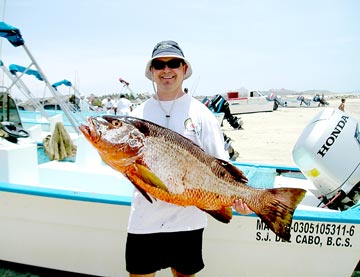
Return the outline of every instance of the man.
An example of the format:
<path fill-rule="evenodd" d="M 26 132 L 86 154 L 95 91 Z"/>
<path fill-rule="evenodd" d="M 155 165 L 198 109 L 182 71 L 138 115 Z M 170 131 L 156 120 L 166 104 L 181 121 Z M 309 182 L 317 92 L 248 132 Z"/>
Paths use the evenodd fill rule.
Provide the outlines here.
<path fill-rule="evenodd" d="M 117 105 L 116 114 L 120 116 L 129 115 L 132 110 L 132 105 L 131 101 L 126 98 L 124 94 L 121 94 L 119 99 L 117 103 Z"/>
<path fill-rule="evenodd" d="M 102 103 L 104 111 L 106 111 L 106 114 L 114 114 L 114 103 L 111 97 L 107 97 L 102 100 Z"/>
<path fill-rule="evenodd" d="M 80 106 L 80 111 L 83 112 L 89 112 L 90 110 L 90 106 L 87 100 L 84 95 L 81 95 L 80 97 L 79 108 Z"/>
<path fill-rule="evenodd" d="M 130 214 L 126 250 L 126 267 L 131 276 L 155 276 L 156 271 L 170 267 L 174 276 L 193 276 L 204 267 L 202 256 L 202 241 L 203 231 L 207 224 L 207 217 L 205 213 L 196 207 L 183 207 L 157 200 L 150 204 L 139 191 L 135 191 Z M 216 118 L 208 108 L 189 94 L 185 93 L 182 88 L 183 81 L 191 76 L 192 72 L 191 66 L 177 43 L 173 41 L 162 41 L 156 45 L 152 53 L 152 57 L 146 66 L 145 76 L 152 81 L 155 94 L 135 109 L 133 115 L 153 122 L 173 130 L 190 139 L 201 147 L 208 153 L 224 160 L 228 159 L 224 146 L 223 134 Z M 241 213 L 251 213 L 250 209 L 239 200 L 234 202 L 234 208 Z"/>
<path fill-rule="evenodd" d="M 338 108 L 338 109 L 344 112 L 345 110 L 345 98 L 343 98 L 342 97 L 341 102 Z"/>

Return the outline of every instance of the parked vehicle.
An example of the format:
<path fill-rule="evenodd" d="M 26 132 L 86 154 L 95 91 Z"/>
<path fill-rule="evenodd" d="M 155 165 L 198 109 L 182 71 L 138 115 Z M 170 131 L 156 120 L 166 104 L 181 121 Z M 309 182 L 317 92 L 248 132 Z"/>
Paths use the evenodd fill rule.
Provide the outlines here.
<path fill-rule="evenodd" d="M 278 108 L 278 103 L 270 98 L 259 91 L 251 91 L 245 94 L 235 91 L 231 92 L 228 92 L 226 100 L 229 104 L 231 114 L 243 114 L 248 113 L 267 112 L 271 112 Z"/>

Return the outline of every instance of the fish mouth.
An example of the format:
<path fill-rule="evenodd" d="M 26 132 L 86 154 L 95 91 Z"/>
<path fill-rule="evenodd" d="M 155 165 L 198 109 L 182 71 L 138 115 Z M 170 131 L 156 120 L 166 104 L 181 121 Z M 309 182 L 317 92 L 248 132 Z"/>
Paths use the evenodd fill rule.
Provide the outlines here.
<path fill-rule="evenodd" d="M 89 126 L 84 124 L 80 124 L 79 128 L 82 133 L 86 138 L 90 138 L 91 134 L 90 128 Z"/>
<path fill-rule="evenodd" d="M 87 124 L 89 125 L 84 124 L 80 124 L 79 128 L 80 130 L 86 138 L 93 142 L 96 142 L 100 140 L 102 134 L 98 126 L 107 122 L 103 120 L 101 120 L 101 124 L 99 119 L 102 119 L 100 118 L 94 117 L 91 117 L 87 118 Z"/>
<path fill-rule="evenodd" d="M 81 123 L 79 127 L 80 131 L 87 137 L 91 136 L 90 135 L 90 128 L 89 126 L 82 123 Z"/>

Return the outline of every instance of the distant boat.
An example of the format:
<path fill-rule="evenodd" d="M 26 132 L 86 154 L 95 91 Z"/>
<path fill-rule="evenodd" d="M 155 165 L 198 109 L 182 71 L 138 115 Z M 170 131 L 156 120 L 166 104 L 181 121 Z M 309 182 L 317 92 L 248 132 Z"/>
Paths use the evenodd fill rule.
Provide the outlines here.
<path fill-rule="evenodd" d="M 259 91 L 250 91 L 245 95 L 235 91 L 227 93 L 227 99 L 226 99 L 229 104 L 229 109 L 230 107 L 231 114 L 243 114 L 250 113 L 267 112 L 271 112 L 277 109 L 277 103 L 273 100 Z"/>
<path fill-rule="evenodd" d="M 311 100 L 310 98 L 306 98 L 302 95 L 291 97 L 287 96 L 283 97 L 279 96 L 274 97 L 281 107 L 294 108 L 302 107 L 303 108 L 315 108 L 328 105 L 328 102 L 322 97 L 321 99 L 318 95 L 314 96 Z"/>

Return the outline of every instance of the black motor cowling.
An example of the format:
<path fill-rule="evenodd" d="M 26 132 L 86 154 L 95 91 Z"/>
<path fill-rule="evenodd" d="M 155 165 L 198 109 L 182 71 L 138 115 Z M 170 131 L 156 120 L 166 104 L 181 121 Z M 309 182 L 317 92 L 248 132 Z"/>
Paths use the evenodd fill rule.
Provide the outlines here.
<path fill-rule="evenodd" d="M 242 129 L 243 121 L 230 113 L 229 103 L 225 100 L 223 96 L 216 94 L 210 101 L 208 105 L 209 108 L 218 113 L 222 112 L 224 113 L 224 117 L 234 129 Z"/>

